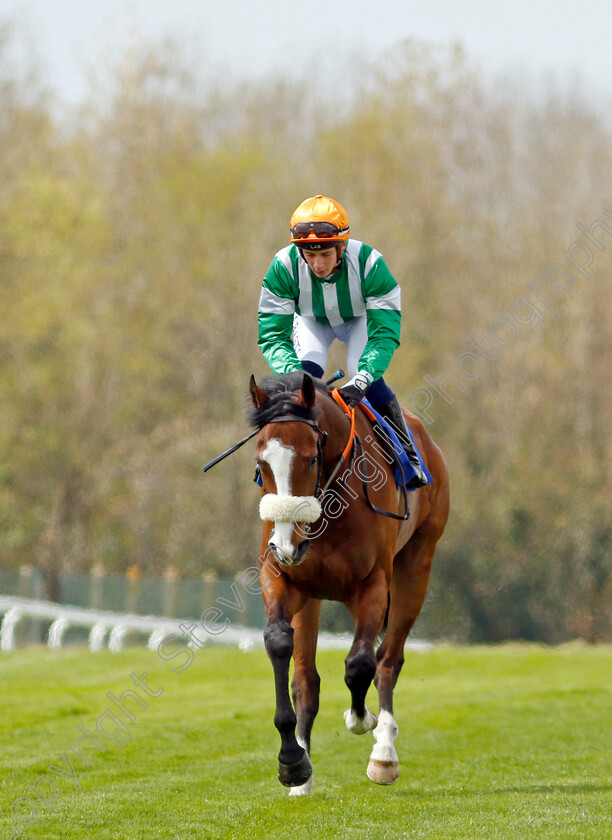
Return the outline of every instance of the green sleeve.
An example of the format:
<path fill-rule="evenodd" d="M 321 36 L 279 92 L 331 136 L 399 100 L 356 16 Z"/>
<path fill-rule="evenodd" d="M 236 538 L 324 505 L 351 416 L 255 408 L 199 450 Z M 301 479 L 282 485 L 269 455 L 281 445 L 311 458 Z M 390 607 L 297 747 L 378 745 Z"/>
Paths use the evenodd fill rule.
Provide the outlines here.
<path fill-rule="evenodd" d="M 301 368 L 292 340 L 293 320 L 300 289 L 280 257 L 285 253 L 280 251 L 274 258 L 264 278 L 260 295 L 258 319 L 259 323 L 259 345 L 266 360 L 274 372 L 278 374 Z"/>
<path fill-rule="evenodd" d="M 364 278 L 362 284 L 362 291 L 366 303 L 368 340 L 358 364 L 358 369 L 368 371 L 375 380 L 382 376 L 390 363 L 392 357 L 400 342 L 401 318 L 401 289 L 391 273 L 382 255 L 378 255 L 369 271 L 365 271 L 372 249 L 366 246 L 363 251 Z"/>
<path fill-rule="evenodd" d="M 399 311 L 382 309 L 367 309 L 367 324 L 368 340 L 358 363 L 358 370 L 363 370 L 369 372 L 375 380 L 379 379 L 385 372 L 395 351 L 400 343 L 401 316 Z"/>
<path fill-rule="evenodd" d="M 300 362 L 296 354 L 292 340 L 293 320 L 293 314 L 276 314 L 260 312 L 258 316 L 259 322 L 259 345 L 266 360 L 274 372 L 278 374 L 301 368 Z"/>

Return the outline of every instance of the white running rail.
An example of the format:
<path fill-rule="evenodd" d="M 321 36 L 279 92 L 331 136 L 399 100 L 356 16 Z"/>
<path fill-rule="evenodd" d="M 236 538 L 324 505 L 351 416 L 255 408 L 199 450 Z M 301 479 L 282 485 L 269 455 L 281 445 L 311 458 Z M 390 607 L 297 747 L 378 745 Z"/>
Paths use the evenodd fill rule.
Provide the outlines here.
<path fill-rule="evenodd" d="M 47 643 L 50 648 L 58 648 L 62 647 L 65 631 L 71 627 L 82 627 L 89 628 L 88 644 L 92 651 L 100 650 L 107 644 L 110 651 L 118 651 L 122 649 L 125 635 L 131 632 L 148 636 L 148 646 L 156 648 L 165 637 L 173 634 L 180 637 L 182 635 L 178 627 L 180 619 L 172 621 L 166 618 L 125 614 L 68 606 L 46 601 L 10 596 L 0 596 L 0 612 L 3 616 L 0 628 L 0 650 L 4 652 L 13 650 L 16 645 L 15 631 L 19 622 L 27 618 L 41 621 L 51 621 Z"/>
<path fill-rule="evenodd" d="M 0 613 L 3 617 L 0 626 L 0 651 L 9 652 L 16 648 L 16 627 L 23 618 L 51 622 L 48 632 L 47 644 L 52 649 L 62 648 L 65 632 L 72 627 L 89 628 L 88 645 L 91 651 L 98 651 L 107 646 L 110 651 L 116 652 L 122 650 L 126 635 L 136 633 L 147 637 L 147 647 L 155 651 L 166 637 L 188 638 L 180 629 L 179 624 L 192 624 L 193 620 L 127 614 L 68 606 L 42 600 L 0 595 Z M 224 631 L 213 638 L 215 643 L 234 645 L 245 651 L 263 646 L 263 629 L 228 625 Z M 319 632 L 318 649 L 349 649 L 354 639 L 348 632 L 338 634 Z M 433 646 L 428 642 L 413 640 L 405 644 L 408 649 L 424 650 Z"/>

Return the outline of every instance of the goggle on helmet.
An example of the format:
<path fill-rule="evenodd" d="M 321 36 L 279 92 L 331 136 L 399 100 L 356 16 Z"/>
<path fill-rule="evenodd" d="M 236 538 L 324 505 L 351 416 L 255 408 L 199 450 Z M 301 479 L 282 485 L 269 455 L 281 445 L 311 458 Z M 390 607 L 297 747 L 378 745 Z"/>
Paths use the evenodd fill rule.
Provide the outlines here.
<path fill-rule="evenodd" d="M 330 247 L 334 243 L 347 242 L 349 233 L 349 221 L 347 211 L 336 201 L 322 195 L 317 195 L 302 202 L 295 211 L 290 221 L 291 237 L 291 242 L 301 249 L 318 250 Z"/>

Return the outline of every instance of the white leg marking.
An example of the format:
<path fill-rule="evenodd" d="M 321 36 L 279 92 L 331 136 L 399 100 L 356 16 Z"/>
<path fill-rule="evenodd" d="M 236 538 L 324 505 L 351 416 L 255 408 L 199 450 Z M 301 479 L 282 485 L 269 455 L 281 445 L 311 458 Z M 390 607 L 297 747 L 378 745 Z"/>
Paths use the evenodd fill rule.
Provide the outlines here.
<path fill-rule="evenodd" d="M 374 714 L 366 707 L 364 718 L 359 718 L 351 708 L 344 713 L 344 719 L 346 727 L 354 734 L 360 735 L 372 731 L 377 724 L 378 720 L 375 714 Z"/>
<path fill-rule="evenodd" d="M 381 710 L 378 724 L 373 732 L 376 743 L 372 751 L 367 771 L 368 777 L 377 784 L 391 784 L 396 781 L 399 776 L 399 762 L 394 743 L 398 733 L 398 728 L 392 713 Z"/>

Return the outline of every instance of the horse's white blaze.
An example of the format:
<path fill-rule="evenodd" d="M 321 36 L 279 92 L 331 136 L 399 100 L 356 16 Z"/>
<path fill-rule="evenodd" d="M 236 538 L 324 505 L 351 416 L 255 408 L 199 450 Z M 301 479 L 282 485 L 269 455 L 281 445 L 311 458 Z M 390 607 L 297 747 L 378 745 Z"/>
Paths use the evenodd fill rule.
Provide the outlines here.
<path fill-rule="evenodd" d="M 259 457 L 268 463 L 274 476 L 278 496 L 288 497 L 292 495 L 290 477 L 292 460 L 295 453 L 292 447 L 286 446 L 274 437 L 269 442 Z M 272 519 L 275 527 L 270 540 L 278 550 L 290 556 L 293 554 L 292 537 L 294 523 L 290 521 L 279 522 Z"/>
<path fill-rule="evenodd" d="M 260 458 L 268 463 L 274 476 L 278 495 L 283 496 L 291 496 L 291 491 L 290 478 L 291 464 L 295 453 L 292 447 L 286 446 L 277 439 L 273 438 L 268 443 L 266 447 L 261 454 Z"/>

